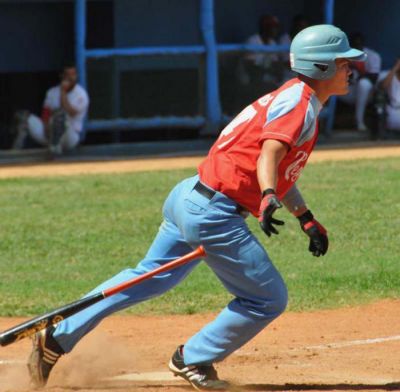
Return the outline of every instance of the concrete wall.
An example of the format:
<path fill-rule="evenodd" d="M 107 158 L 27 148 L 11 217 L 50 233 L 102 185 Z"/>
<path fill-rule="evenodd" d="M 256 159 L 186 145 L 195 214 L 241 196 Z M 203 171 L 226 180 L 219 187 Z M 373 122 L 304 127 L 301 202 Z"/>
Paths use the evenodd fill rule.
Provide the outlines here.
<path fill-rule="evenodd" d="M 39 109 L 46 89 L 57 80 L 57 73 L 65 60 L 74 58 L 74 0 L 0 0 L 0 117 L 0 122 L 6 122 L 15 108 Z M 151 115 L 149 102 L 162 114 L 195 114 L 202 111 L 198 106 L 198 98 L 202 88 L 202 76 L 199 72 L 202 56 L 160 58 L 105 61 L 100 64 L 90 64 L 89 86 L 92 96 L 91 116 L 114 116 L 114 81 L 109 70 L 113 67 L 120 68 L 121 99 L 121 115 Z M 200 0 L 88 0 L 87 47 L 116 47 L 158 45 L 194 45 L 203 44 L 199 28 Z M 319 23 L 323 20 L 324 0 L 215 0 L 215 22 L 217 43 L 242 42 L 257 30 L 259 16 L 266 13 L 277 15 L 282 25 L 282 33 L 289 30 L 291 18 L 299 12 L 308 15 L 313 23 Z M 368 45 L 382 54 L 384 68 L 389 68 L 400 54 L 398 19 L 400 12 L 400 0 L 335 0 L 335 23 L 349 33 L 358 30 L 365 33 Z"/>
<path fill-rule="evenodd" d="M 201 37 L 199 29 L 199 0 L 115 0 L 114 20 L 115 30 L 115 47 L 136 46 L 186 45 L 201 44 Z"/>
<path fill-rule="evenodd" d="M 391 67 L 397 58 L 400 58 L 400 42 L 399 38 L 400 32 L 399 18 L 400 14 L 400 1 L 396 0 L 336 0 L 335 5 L 335 20 L 337 24 L 347 32 L 360 31 L 365 34 L 366 40 L 366 46 L 376 50 L 381 54 L 383 61 L 383 68 Z"/>
<path fill-rule="evenodd" d="M 0 72 L 23 72 L 46 71 L 58 69 L 65 58 L 73 56 L 73 21 L 72 4 L 64 1 L 43 3 L 14 1 L 0 3 L 0 54 Z"/>
<path fill-rule="evenodd" d="M 116 47 L 156 45 L 182 45 L 199 44 L 203 41 L 198 27 L 199 11 L 199 0 L 126 0 L 102 1 L 88 1 L 88 39 L 90 47 L 112 46 L 115 42 Z M 58 69 L 64 60 L 73 57 L 74 52 L 73 1 L 27 1 L 0 1 L 0 72 L 25 72 L 50 71 Z M 323 0 L 216 0 L 216 26 L 217 40 L 222 43 L 242 41 L 256 30 L 259 16 L 264 13 L 270 13 L 278 16 L 282 24 L 282 32 L 289 29 L 291 17 L 298 12 L 308 14 L 314 23 L 319 23 L 323 16 Z M 349 33 L 358 29 L 365 33 L 368 45 L 381 53 L 386 67 L 390 66 L 400 54 L 400 42 L 397 38 L 398 34 L 398 15 L 400 15 L 400 0 L 335 0 L 335 23 Z M 106 11 L 105 7 L 111 8 L 114 3 L 114 13 Z M 96 13 L 103 6 L 104 11 Z"/>

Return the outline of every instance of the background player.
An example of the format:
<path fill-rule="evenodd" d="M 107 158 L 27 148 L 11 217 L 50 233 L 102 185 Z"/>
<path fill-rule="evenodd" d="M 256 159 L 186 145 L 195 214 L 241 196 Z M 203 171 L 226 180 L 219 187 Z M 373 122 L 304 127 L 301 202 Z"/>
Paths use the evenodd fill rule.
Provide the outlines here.
<path fill-rule="evenodd" d="M 400 59 L 397 59 L 394 65 L 390 70 L 382 72 L 379 77 L 380 81 L 380 86 L 383 90 L 385 92 L 387 101 L 385 105 L 385 112 L 386 116 L 385 123 L 387 129 L 394 131 L 400 131 Z"/>
<path fill-rule="evenodd" d="M 15 118 L 14 131 L 16 135 L 13 146 L 14 149 L 19 149 L 23 147 L 28 134 L 38 143 L 45 146 L 49 146 L 51 153 L 60 154 L 64 151 L 72 149 L 76 147 L 80 141 L 80 134 L 83 128 L 83 122 L 87 112 L 89 104 L 89 99 L 88 94 L 84 88 L 77 83 L 78 76 L 76 68 L 74 64 L 66 64 L 63 68 L 61 75 L 61 83 L 51 88 L 47 91 L 42 110 L 41 118 L 35 115 L 25 111 L 20 111 L 16 113 Z"/>
<path fill-rule="evenodd" d="M 317 117 L 324 103 L 334 94 L 348 93 L 349 59 L 363 60 L 364 52 L 350 48 L 346 35 L 332 24 L 308 27 L 296 36 L 291 45 L 291 67 L 300 76 L 287 82 L 280 88 L 262 97 L 246 108 L 225 128 L 200 167 L 197 175 L 182 181 L 172 190 L 163 207 L 164 220 L 154 241 L 145 257 L 136 268 L 126 270 L 96 288 L 96 292 L 151 270 L 186 253 L 201 244 L 207 252 L 205 260 L 234 298 L 213 322 L 207 325 L 174 352 L 169 365 L 171 371 L 189 382 L 197 389 L 215 390 L 228 388 L 228 383 L 218 379 L 213 363 L 222 360 L 247 342 L 283 312 L 287 303 L 287 291 L 285 283 L 257 238 L 251 233 L 245 221 L 246 216 L 250 213 L 258 218 L 262 229 L 267 235 L 278 234 L 275 225 L 284 224 L 272 216 L 284 204 L 299 220 L 301 228 L 309 238 L 309 249 L 314 256 L 324 255 L 328 249 L 327 232 L 310 211 L 295 184 L 316 142 L 318 134 Z M 39 387 L 45 385 L 52 368 L 62 354 L 70 352 L 80 339 L 97 325 L 104 317 L 129 306 L 161 294 L 180 282 L 196 266 L 198 260 L 108 298 L 36 335 L 32 352 L 28 364 L 32 381 Z"/>
<path fill-rule="evenodd" d="M 349 93 L 339 99 L 346 103 L 355 105 L 355 111 L 354 113 L 357 130 L 362 131 L 367 131 L 367 126 L 365 123 L 365 114 L 368 103 L 372 100 L 374 91 L 376 86 L 379 74 L 381 71 L 381 64 L 382 62 L 380 54 L 364 45 L 364 35 L 358 32 L 352 34 L 350 37 L 350 43 L 353 47 L 363 51 L 366 55 L 366 61 L 358 62 L 356 61 L 352 63 L 352 75 L 349 87 Z"/>

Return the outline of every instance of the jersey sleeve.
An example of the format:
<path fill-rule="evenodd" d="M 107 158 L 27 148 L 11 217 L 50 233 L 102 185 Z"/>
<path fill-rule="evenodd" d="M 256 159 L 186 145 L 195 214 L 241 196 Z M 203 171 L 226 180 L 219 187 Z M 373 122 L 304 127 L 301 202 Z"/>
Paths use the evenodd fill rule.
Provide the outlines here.
<path fill-rule="evenodd" d="M 281 141 L 287 144 L 291 148 L 296 144 L 306 125 L 306 111 L 307 111 L 301 98 L 301 92 L 293 91 L 290 89 L 279 94 L 271 103 L 266 114 L 266 120 L 264 124 L 260 135 L 259 142 L 261 144 L 268 139 L 272 139 Z"/>

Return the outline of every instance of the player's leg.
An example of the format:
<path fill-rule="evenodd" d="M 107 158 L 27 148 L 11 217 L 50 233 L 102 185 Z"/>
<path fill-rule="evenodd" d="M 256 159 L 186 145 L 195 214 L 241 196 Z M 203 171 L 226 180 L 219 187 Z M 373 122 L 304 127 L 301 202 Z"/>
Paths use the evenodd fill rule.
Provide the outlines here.
<path fill-rule="evenodd" d="M 105 317 L 117 311 L 163 293 L 181 281 L 195 266 L 199 261 L 195 261 L 147 280 L 124 291 L 107 298 L 94 305 L 59 323 L 56 328 L 49 328 L 36 335 L 32 352 L 28 364 L 32 382 L 38 387 L 42 387 L 46 384 L 51 370 L 61 355 L 72 350 L 79 340 L 90 331 Z M 170 219 L 170 211 L 174 205 L 175 194 L 179 191 L 179 184 L 171 193 L 164 206 L 164 220 L 154 241 L 145 257 L 136 268 L 127 269 L 92 290 L 88 295 L 108 288 L 152 270 L 193 250 L 183 238 L 177 227 Z"/>
<path fill-rule="evenodd" d="M 230 254 L 209 256 L 206 260 L 207 264 L 212 268 L 224 285 L 235 297 L 218 316 L 185 344 L 185 356 L 187 364 L 196 363 L 201 363 L 205 364 L 220 361 L 249 341 L 285 310 L 287 303 L 287 291 L 284 281 L 264 250 L 255 240 L 243 246 L 229 245 Z"/>
<path fill-rule="evenodd" d="M 58 154 L 62 154 L 61 140 L 63 136 L 67 130 L 68 125 L 68 121 L 66 112 L 62 109 L 58 109 L 53 112 L 50 118 L 49 123 L 49 138 L 48 136 L 49 142 L 49 148 L 51 153 Z"/>
<path fill-rule="evenodd" d="M 400 131 L 400 108 L 394 108 L 390 105 L 386 105 L 386 110 L 387 114 L 386 121 L 386 125 L 387 129 L 395 131 Z"/>
<path fill-rule="evenodd" d="M 42 121 L 38 116 L 31 114 L 27 111 L 21 110 L 15 113 L 12 127 L 15 137 L 12 148 L 17 149 L 22 149 L 24 146 L 27 137 L 30 136 L 38 143 L 42 145 L 46 145 L 47 141 L 44 128 L 44 125 Z"/>
<path fill-rule="evenodd" d="M 206 262 L 211 267 L 228 290 L 236 297 L 222 312 L 215 320 L 205 327 L 185 344 L 184 353 L 185 363 L 189 365 L 194 364 L 209 364 L 221 360 L 247 342 L 284 311 L 287 303 L 287 291 L 285 283 L 262 246 L 250 231 L 244 220 L 236 211 L 236 205 L 222 194 L 218 193 L 212 199 L 199 227 L 199 237 L 207 253 Z M 194 196 L 198 199 L 190 198 L 194 205 L 201 207 L 203 202 L 199 196 Z"/>
<path fill-rule="evenodd" d="M 27 119 L 29 134 L 37 143 L 44 146 L 48 144 L 48 141 L 46 136 L 45 129 L 43 122 L 38 116 L 31 114 Z"/>
<path fill-rule="evenodd" d="M 213 390 L 226 389 L 227 383 L 219 380 L 212 363 L 224 358 L 248 341 L 280 314 L 284 311 L 287 301 L 287 290 L 282 278 L 269 259 L 263 248 L 251 233 L 242 216 L 238 213 L 237 206 L 233 201 L 220 193 L 210 194 L 199 192 L 194 188 L 179 202 L 180 210 L 176 212 L 175 219 L 181 231 L 192 242 L 199 241 L 206 249 L 206 261 L 230 292 L 236 297 L 218 317 L 193 337 L 182 347 L 178 347 L 170 362 L 170 369 L 177 375 L 187 380 L 197 389 L 209 389 Z"/>
<path fill-rule="evenodd" d="M 24 147 L 25 141 L 28 135 L 28 118 L 30 114 L 29 111 L 23 110 L 19 110 L 14 113 L 10 129 L 11 133 L 13 137 L 13 141 L 12 148 L 15 149 L 21 149 Z"/>
<path fill-rule="evenodd" d="M 197 262 L 192 262 L 169 272 L 151 278 L 122 292 L 109 297 L 65 320 L 58 325 L 53 335 L 65 352 L 71 351 L 78 341 L 98 324 L 104 318 L 115 312 L 162 294 L 177 284 L 193 269 Z M 144 259 L 134 268 L 126 269 L 103 283 L 87 294 L 88 296 L 153 270 L 193 250 L 182 238 L 176 226 L 168 220 L 164 220 L 160 228 L 159 232 Z"/>
<path fill-rule="evenodd" d="M 79 144 L 80 140 L 80 136 L 78 132 L 71 126 L 70 122 L 67 122 L 66 130 L 62 136 L 59 143 L 61 147 L 61 150 L 64 151 L 72 150 Z"/>
<path fill-rule="evenodd" d="M 356 108 L 356 119 L 357 129 L 363 131 L 368 130 L 364 120 L 365 112 L 368 102 L 370 99 L 373 86 L 372 82 L 366 78 L 362 78 L 357 82 L 356 104 L 355 102 Z"/>

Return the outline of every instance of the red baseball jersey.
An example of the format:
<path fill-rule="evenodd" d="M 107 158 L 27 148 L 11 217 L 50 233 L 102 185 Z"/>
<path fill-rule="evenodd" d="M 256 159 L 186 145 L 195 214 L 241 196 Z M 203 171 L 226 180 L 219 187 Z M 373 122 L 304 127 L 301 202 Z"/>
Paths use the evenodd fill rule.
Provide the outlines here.
<path fill-rule="evenodd" d="M 313 90 L 298 78 L 290 80 L 278 89 L 262 97 L 247 107 L 230 123 L 223 130 L 215 143 L 210 150 L 207 157 L 198 167 L 200 180 L 213 189 L 223 193 L 248 210 L 257 217 L 261 198 L 261 192 L 257 178 L 257 163 L 264 140 L 273 139 L 286 143 L 289 147 L 289 151 L 279 165 L 278 170 L 277 196 L 282 199 L 299 177 L 316 142 L 318 134 L 317 117 L 322 107 Z"/>

